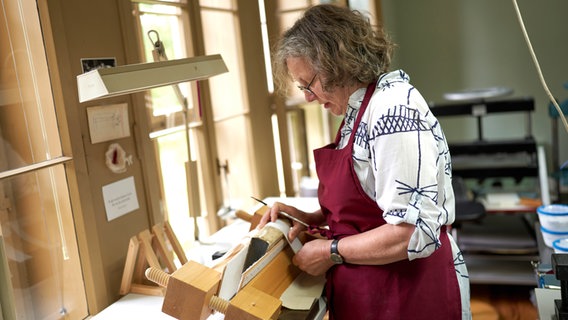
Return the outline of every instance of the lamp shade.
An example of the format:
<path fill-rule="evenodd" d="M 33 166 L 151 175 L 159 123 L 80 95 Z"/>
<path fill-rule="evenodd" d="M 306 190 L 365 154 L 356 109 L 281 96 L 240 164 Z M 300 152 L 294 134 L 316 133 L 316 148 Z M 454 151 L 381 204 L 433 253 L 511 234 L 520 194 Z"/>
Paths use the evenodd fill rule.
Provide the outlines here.
<path fill-rule="evenodd" d="M 78 75 L 77 77 L 79 100 L 81 102 L 138 92 L 157 87 L 169 85 L 189 81 L 206 79 L 212 76 L 227 72 L 229 72 L 221 56 L 217 55 L 203 56 L 172 60 L 127 65 L 109 68 L 100 68 Z"/>

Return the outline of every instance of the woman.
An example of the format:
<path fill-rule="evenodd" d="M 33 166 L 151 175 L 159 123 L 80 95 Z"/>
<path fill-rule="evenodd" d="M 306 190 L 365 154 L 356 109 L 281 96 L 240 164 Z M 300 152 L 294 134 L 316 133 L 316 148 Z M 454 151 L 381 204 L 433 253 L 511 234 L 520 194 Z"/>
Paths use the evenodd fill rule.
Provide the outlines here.
<path fill-rule="evenodd" d="M 311 8 L 284 34 L 274 54 L 275 81 L 282 87 L 291 79 L 297 82 L 307 101 L 317 101 L 335 115 L 344 117 L 334 143 L 314 151 L 317 172 L 320 183 L 318 194 L 321 209 L 313 213 L 307 213 L 281 203 L 275 203 L 263 217 L 259 227 L 277 219 L 279 211 L 284 211 L 314 226 L 328 225 L 327 239 L 318 239 L 307 242 L 292 261 L 305 272 L 316 275 L 326 273 L 326 293 L 330 319 L 470 319 L 468 274 L 459 249 L 446 228 L 454 222 L 454 197 L 451 184 L 451 163 L 447 144 L 439 123 L 418 91 L 410 85 L 408 75 L 401 70 L 388 72 L 393 45 L 382 30 L 375 30 L 361 13 L 333 5 L 320 5 Z M 294 238 L 306 228 L 295 222 L 288 235 Z"/>

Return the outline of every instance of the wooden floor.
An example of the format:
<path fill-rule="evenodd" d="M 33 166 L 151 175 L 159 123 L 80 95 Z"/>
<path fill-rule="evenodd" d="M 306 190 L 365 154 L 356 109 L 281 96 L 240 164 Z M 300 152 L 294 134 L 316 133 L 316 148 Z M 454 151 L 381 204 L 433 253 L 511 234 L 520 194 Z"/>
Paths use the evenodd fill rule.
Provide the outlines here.
<path fill-rule="evenodd" d="M 481 285 L 471 284 L 471 304 L 473 320 L 534 320 L 538 319 L 538 314 L 537 309 L 531 300 L 531 294 L 535 287 L 515 286 Z"/>

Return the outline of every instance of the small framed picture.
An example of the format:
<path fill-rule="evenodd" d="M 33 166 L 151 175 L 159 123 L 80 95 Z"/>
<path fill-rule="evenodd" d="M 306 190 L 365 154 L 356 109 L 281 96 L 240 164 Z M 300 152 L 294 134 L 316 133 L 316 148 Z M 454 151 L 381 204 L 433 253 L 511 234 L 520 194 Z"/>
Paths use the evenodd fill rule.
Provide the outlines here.
<path fill-rule="evenodd" d="M 105 68 L 114 67 L 116 66 L 116 59 L 114 58 L 83 58 L 82 57 L 81 62 L 83 73 L 89 72 L 89 71 L 101 68 Z"/>

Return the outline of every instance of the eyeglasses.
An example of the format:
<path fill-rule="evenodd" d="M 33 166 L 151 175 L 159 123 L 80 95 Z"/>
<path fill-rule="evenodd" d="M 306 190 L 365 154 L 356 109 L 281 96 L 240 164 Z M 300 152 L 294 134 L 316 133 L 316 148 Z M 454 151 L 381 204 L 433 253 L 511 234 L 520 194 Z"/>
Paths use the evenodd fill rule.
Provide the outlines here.
<path fill-rule="evenodd" d="M 307 86 L 297 85 L 298 88 L 303 91 L 307 92 L 312 95 L 316 95 L 315 94 L 310 88 L 313 83 L 315 80 L 318 74 L 319 73 L 316 73 L 311 80 Z"/>

